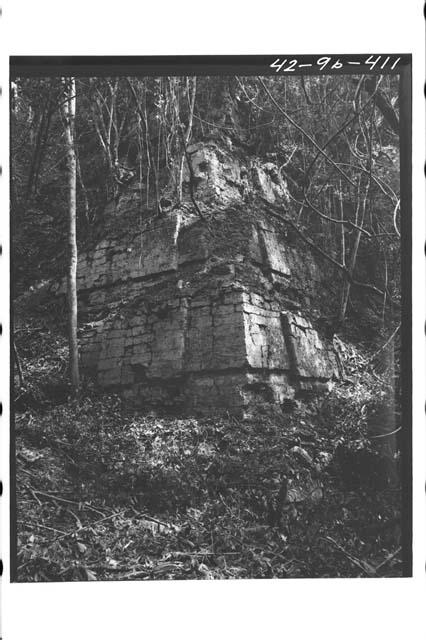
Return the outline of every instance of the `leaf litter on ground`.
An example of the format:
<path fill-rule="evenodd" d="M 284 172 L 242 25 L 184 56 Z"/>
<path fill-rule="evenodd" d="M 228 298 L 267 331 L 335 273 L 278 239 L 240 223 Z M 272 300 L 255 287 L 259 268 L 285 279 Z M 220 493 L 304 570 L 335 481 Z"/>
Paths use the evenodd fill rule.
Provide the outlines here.
<path fill-rule="evenodd" d="M 279 421 L 264 417 L 243 422 L 233 419 L 182 419 L 127 416 L 120 412 L 116 398 L 99 400 L 87 399 L 79 406 L 68 404 L 40 413 L 31 412 L 19 417 L 17 432 L 17 472 L 18 576 L 21 581 L 72 580 L 267 578 L 345 576 L 366 575 L 365 566 L 378 566 L 398 548 L 397 531 L 385 526 L 375 535 L 361 535 L 364 528 L 399 517 L 398 489 L 378 492 L 366 486 L 350 492 L 327 466 L 334 453 L 336 433 L 323 427 L 315 416 L 300 423 L 300 416 L 287 416 Z M 401 564 L 398 552 L 378 569 L 380 575 L 400 575 Z M 277 495 L 284 482 L 287 488 L 284 504 L 277 505 Z M 306 427 L 316 431 L 315 439 L 306 440 Z"/>

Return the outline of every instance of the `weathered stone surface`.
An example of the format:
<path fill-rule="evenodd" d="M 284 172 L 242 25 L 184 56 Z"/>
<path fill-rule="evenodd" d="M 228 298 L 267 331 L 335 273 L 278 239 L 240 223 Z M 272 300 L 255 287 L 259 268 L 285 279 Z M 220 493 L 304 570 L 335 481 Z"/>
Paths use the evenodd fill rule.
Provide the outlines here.
<path fill-rule="evenodd" d="M 276 202 L 277 199 L 288 199 L 287 189 L 285 184 L 279 174 L 277 166 L 272 163 L 266 163 L 262 165 L 256 163 L 252 169 L 252 173 L 255 186 L 259 188 L 263 196 L 272 203 Z"/>
<path fill-rule="evenodd" d="M 180 266 L 192 261 L 205 260 L 208 256 L 208 241 L 206 228 L 198 220 L 192 224 L 181 228 L 181 232 L 179 233 L 177 246 L 179 267 Z"/>
<path fill-rule="evenodd" d="M 214 142 L 192 144 L 188 146 L 188 152 L 191 158 L 192 172 L 197 192 L 200 196 L 206 197 L 213 196 L 220 199 L 224 202 L 241 201 L 241 197 L 249 193 L 260 192 L 269 202 L 288 201 L 288 192 L 285 180 L 280 176 L 277 165 L 271 162 L 262 162 L 255 158 L 246 164 L 239 160 L 232 152 L 232 144 L 229 140 L 228 149 L 221 148 Z M 189 170 L 185 163 L 183 177 L 184 183 L 189 183 L 191 176 Z"/>
<path fill-rule="evenodd" d="M 212 144 L 199 144 L 190 147 L 197 199 L 219 203 L 206 224 L 191 208 L 183 206 L 163 215 L 140 215 L 139 223 L 130 228 L 125 227 L 97 244 L 93 251 L 80 255 L 78 267 L 78 282 L 81 317 L 88 322 L 80 329 L 81 361 L 83 370 L 105 388 L 120 391 L 128 401 L 143 407 L 158 405 L 182 410 L 202 412 L 220 411 L 251 412 L 257 407 L 279 406 L 299 392 L 324 389 L 338 373 L 334 352 L 313 326 L 323 275 L 315 259 L 305 247 L 286 235 L 280 224 L 241 200 L 242 194 L 256 190 L 270 201 L 287 202 L 286 188 L 274 165 L 253 160 L 245 167 L 231 153 Z M 119 205 L 113 213 L 118 227 L 120 211 L 125 221 L 124 211 Z M 185 166 L 184 187 L 191 176 Z M 134 194 L 128 200 L 128 206 L 136 206 Z M 63 282 L 54 292 L 63 294 L 65 286 Z"/>
<path fill-rule="evenodd" d="M 243 372 L 231 372 L 224 372 L 214 373 L 189 378 L 186 392 L 187 404 L 196 411 L 204 414 L 212 412 L 242 412 L 244 405 L 244 398 L 242 393 L 242 389 L 246 381 L 246 374 Z"/>
<path fill-rule="evenodd" d="M 245 343 L 247 354 L 247 361 L 250 366 L 257 369 L 273 369 L 290 370 L 290 361 L 287 352 L 281 325 L 281 320 L 280 315 L 271 311 L 267 312 L 260 307 L 256 307 L 247 304 L 244 308 L 245 334 Z"/>
<path fill-rule="evenodd" d="M 288 262 L 286 258 L 284 244 L 279 242 L 277 234 L 273 231 L 261 228 L 260 231 L 260 235 L 263 245 L 267 263 L 270 269 L 290 277 L 290 270 Z"/>
<path fill-rule="evenodd" d="M 312 326 L 310 322 L 300 315 L 296 315 L 291 313 L 282 313 L 284 333 L 293 368 L 293 373 L 302 378 L 323 379 L 330 379 L 339 375 L 336 358 L 331 348 L 326 346 Z"/>
<path fill-rule="evenodd" d="M 153 225 L 144 229 L 141 234 L 140 259 L 140 265 L 139 270 L 143 276 L 149 275 L 177 269 L 178 259 L 177 241 L 181 222 L 181 215 L 178 213 L 172 213 L 161 223 L 157 220 Z"/>
<path fill-rule="evenodd" d="M 105 296 L 105 288 L 120 282 L 124 282 L 149 276 L 177 270 L 179 250 L 177 245 L 182 216 L 181 212 L 177 211 L 154 219 L 145 224 L 139 232 L 134 231 L 121 240 L 112 238 L 110 241 L 102 240 L 90 254 L 81 253 L 78 260 L 77 283 L 79 290 L 99 289 L 97 294 L 100 305 L 104 304 Z M 207 254 L 198 241 L 193 241 L 194 255 L 186 257 L 188 259 L 204 258 Z M 66 293 L 66 283 L 64 278 L 57 292 Z"/>
<path fill-rule="evenodd" d="M 121 317 L 108 323 L 100 323 L 83 335 L 81 345 L 83 366 L 88 371 L 95 371 L 99 383 L 107 388 L 123 386 L 127 388 L 126 396 L 137 403 L 169 403 L 199 411 L 232 409 L 238 412 L 260 405 L 279 405 L 294 395 L 296 389 L 310 390 L 321 387 L 336 374 L 336 364 L 333 355 L 306 318 L 288 312 L 283 313 L 267 307 L 275 306 L 262 296 L 241 291 L 229 291 L 220 296 L 194 298 L 191 302 L 184 298 L 176 298 L 162 304 L 143 305 L 143 310 L 137 309 L 125 319 Z"/>
<path fill-rule="evenodd" d="M 247 411 L 253 412 L 268 405 L 276 405 L 281 406 L 286 400 L 293 399 L 295 394 L 295 389 L 290 381 L 290 377 L 288 372 L 277 373 L 265 371 L 248 373 L 246 382 L 243 388 L 244 405 Z"/>
<path fill-rule="evenodd" d="M 264 255 L 263 248 L 260 241 L 259 236 L 260 231 L 257 225 L 252 224 L 250 231 L 251 231 L 249 238 L 248 247 L 248 252 L 251 260 L 255 263 L 261 265 L 263 261 Z"/>
<path fill-rule="evenodd" d="M 198 143 L 188 146 L 188 152 L 191 158 L 192 170 L 196 183 L 197 190 L 200 194 L 216 196 L 228 201 L 241 198 L 241 189 L 247 183 L 240 165 L 236 159 L 230 154 L 221 149 L 214 143 L 207 144 L 203 143 Z M 188 183 L 191 177 L 188 167 L 184 166 L 184 182 Z"/>

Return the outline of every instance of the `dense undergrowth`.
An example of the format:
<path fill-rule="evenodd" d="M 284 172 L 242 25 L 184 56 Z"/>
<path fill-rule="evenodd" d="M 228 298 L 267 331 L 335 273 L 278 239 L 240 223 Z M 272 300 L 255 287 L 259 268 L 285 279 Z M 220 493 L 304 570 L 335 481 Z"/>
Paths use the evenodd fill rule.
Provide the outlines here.
<path fill-rule="evenodd" d="M 366 366 L 366 358 L 349 346 L 344 354 L 347 378 L 327 395 L 296 406 L 274 418 L 263 416 L 244 421 L 233 418 L 179 418 L 132 414 L 124 411 L 118 398 L 98 395 L 88 388 L 78 402 L 67 399 L 66 386 L 57 384 L 67 355 L 62 338 L 47 329 L 36 337 L 23 327 L 19 347 L 23 385 L 16 379 L 17 408 L 15 418 L 17 485 L 17 580 L 24 581 L 257 578 L 398 576 L 402 573 L 398 448 L 378 445 L 371 435 L 372 418 L 386 403 L 387 392 L 383 379 Z"/>

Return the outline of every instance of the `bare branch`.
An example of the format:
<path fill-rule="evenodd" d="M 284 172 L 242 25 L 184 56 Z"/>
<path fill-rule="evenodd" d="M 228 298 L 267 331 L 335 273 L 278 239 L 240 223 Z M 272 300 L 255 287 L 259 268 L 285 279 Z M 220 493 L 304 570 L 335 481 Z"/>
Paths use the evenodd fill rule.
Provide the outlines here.
<path fill-rule="evenodd" d="M 329 255 L 319 247 L 299 229 L 295 223 L 288 217 L 282 215 L 279 208 L 274 205 L 261 195 L 260 198 L 264 203 L 268 205 L 268 213 L 277 219 L 291 226 L 301 238 L 304 242 L 331 264 L 337 268 L 341 272 L 351 285 L 379 296 L 383 299 L 384 292 L 373 285 L 355 280 L 348 269 Z M 401 306 L 396 301 L 392 300 L 393 305 L 398 308 Z"/>
<path fill-rule="evenodd" d="M 348 220 L 342 219 L 338 219 L 332 218 L 324 214 L 314 205 L 310 202 L 305 193 L 304 198 L 304 202 L 301 202 L 289 194 L 291 199 L 299 205 L 304 206 L 305 201 L 308 207 L 320 217 L 330 222 L 341 225 L 348 226 L 357 230 L 365 234 L 367 237 L 371 237 L 371 234 L 363 228 L 356 224 Z"/>
<path fill-rule="evenodd" d="M 345 180 L 355 187 L 356 185 L 322 149 L 314 139 L 299 125 L 291 118 L 277 102 L 268 89 L 263 81 L 261 77 L 258 77 L 259 82 L 263 87 L 265 91 L 268 95 L 270 99 L 282 115 L 305 137 L 310 141 L 324 158 L 333 165 L 338 172 L 343 176 Z"/>

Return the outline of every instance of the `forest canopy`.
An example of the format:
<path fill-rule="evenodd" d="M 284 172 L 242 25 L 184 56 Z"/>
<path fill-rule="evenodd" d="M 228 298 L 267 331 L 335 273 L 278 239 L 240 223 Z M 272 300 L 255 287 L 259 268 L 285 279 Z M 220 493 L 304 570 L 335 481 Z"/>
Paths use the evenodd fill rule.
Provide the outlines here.
<path fill-rule="evenodd" d="M 77 233 L 80 245 L 99 235 L 106 203 L 118 198 L 129 182 L 139 182 L 141 198 L 147 209 L 164 207 L 163 202 L 176 202 L 182 198 L 182 174 L 186 146 L 192 141 L 219 140 L 241 155 L 256 156 L 273 162 L 288 185 L 295 225 L 317 247 L 341 266 L 355 279 L 381 291 L 382 316 L 387 306 L 400 301 L 400 232 L 398 76 L 325 76 L 296 77 L 122 77 L 76 78 Z M 16 294 L 64 269 L 67 200 L 66 193 L 66 154 L 61 106 L 64 100 L 64 86 L 60 78 L 16 78 L 12 84 L 12 180 L 11 197 L 14 251 L 14 289 Z"/>

